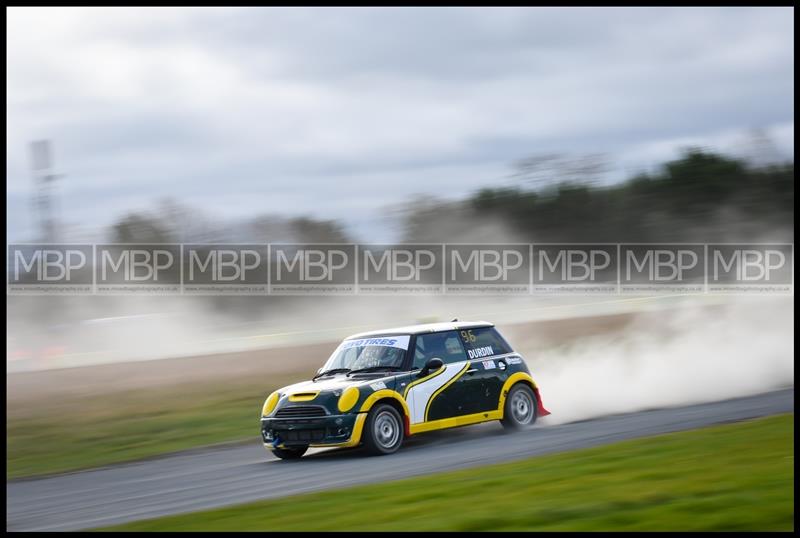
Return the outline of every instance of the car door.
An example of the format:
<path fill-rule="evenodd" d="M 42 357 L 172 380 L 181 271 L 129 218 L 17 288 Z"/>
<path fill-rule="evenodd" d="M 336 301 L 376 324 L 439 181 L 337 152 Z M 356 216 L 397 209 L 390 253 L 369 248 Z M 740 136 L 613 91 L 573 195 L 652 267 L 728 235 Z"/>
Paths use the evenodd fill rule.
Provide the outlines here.
<path fill-rule="evenodd" d="M 471 412 L 475 413 L 496 410 L 499 405 L 500 393 L 505 382 L 508 377 L 506 357 L 511 352 L 511 348 L 494 327 L 481 327 L 470 329 L 460 330 L 459 335 L 462 343 L 465 347 L 470 366 L 464 377 L 465 392 L 469 394 L 473 403 Z"/>
<path fill-rule="evenodd" d="M 440 358 L 444 363 L 443 367 L 422 377 L 418 375 L 404 388 L 404 396 L 411 412 L 410 423 L 414 424 L 443 419 L 471 413 L 470 400 L 464 396 L 464 385 L 458 382 L 466 373 L 469 366 L 464 348 L 456 331 L 444 331 L 442 332 L 421 334 L 416 336 L 412 360 L 412 368 L 422 368 L 431 358 Z"/>

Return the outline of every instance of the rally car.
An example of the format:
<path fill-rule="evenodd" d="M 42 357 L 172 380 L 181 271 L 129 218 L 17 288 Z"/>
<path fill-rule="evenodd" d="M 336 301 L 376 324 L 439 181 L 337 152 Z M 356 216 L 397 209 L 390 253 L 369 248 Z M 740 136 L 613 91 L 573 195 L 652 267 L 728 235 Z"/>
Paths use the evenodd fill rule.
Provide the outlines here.
<path fill-rule="evenodd" d="M 356 334 L 345 339 L 311 380 L 287 386 L 270 394 L 262 406 L 261 435 L 265 446 L 281 459 L 298 459 L 311 447 L 351 447 L 362 445 L 371 454 L 390 454 L 398 450 L 405 437 L 424 432 L 496 420 L 511 429 L 524 429 L 549 412 L 543 407 L 538 388 L 520 354 L 516 353 L 490 322 L 435 323 Z"/>

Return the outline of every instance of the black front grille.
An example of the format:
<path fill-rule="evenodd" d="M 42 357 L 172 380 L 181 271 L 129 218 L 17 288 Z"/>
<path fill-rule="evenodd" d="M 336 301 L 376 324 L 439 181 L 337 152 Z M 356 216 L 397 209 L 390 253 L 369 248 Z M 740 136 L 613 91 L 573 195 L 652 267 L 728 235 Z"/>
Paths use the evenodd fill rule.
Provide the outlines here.
<path fill-rule="evenodd" d="M 282 431 L 277 429 L 274 433 L 274 437 L 278 439 L 282 442 L 309 442 L 322 441 L 325 437 L 325 429 L 310 429 L 306 430 L 290 430 Z"/>
<path fill-rule="evenodd" d="M 276 418 L 314 417 L 326 416 L 324 408 L 320 406 L 291 406 L 289 407 L 285 407 L 278 410 L 275 415 Z"/>

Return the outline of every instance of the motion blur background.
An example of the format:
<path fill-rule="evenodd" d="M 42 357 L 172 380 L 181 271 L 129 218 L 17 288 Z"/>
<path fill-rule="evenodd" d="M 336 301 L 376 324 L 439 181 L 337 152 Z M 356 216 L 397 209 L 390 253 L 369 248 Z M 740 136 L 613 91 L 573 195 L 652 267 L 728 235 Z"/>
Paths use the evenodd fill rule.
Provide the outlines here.
<path fill-rule="evenodd" d="M 13 9 L 8 10 L 7 133 L 7 241 L 112 242 L 638 242 L 793 242 L 793 20 L 784 9 Z M 438 299 L 369 301 L 277 298 L 204 298 L 8 297 L 8 357 L 10 370 L 52 367 L 119 359 L 134 360 L 245 344 L 235 338 L 330 327 L 329 312 L 336 307 L 339 325 L 377 324 L 376 307 L 394 323 L 420 317 L 486 316 L 497 308 L 453 306 Z M 38 185 L 29 143 L 49 139 L 51 181 Z M 536 308 L 543 299 L 527 299 L 513 308 Z"/>
<path fill-rule="evenodd" d="M 7 242 L 736 242 L 794 242 L 794 56 L 792 9 L 485 9 L 191 9 L 9 8 L 7 12 Z M 8 477 L 95 466 L 210 443 L 257 437 L 257 417 L 263 397 L 276 387 L 305 378 L 323 364 L 338 339 L 359 331 L 423 321 L 478 318 L 496 322 L 527 357 L 557 423 L 606 413 L 716 399 L 793 385 L 793 297 L 630 296 L 504 297 L 31 297 L 7 295 Z M 48 141 L 47 179 L 43 181 L 30 152 L 33 141 Z M 593 398 L 590 388 L 598 379 L 615 384 L 614 397 Z M 62 424 L 53 424 L 53 402 L 57 400 Z"/>

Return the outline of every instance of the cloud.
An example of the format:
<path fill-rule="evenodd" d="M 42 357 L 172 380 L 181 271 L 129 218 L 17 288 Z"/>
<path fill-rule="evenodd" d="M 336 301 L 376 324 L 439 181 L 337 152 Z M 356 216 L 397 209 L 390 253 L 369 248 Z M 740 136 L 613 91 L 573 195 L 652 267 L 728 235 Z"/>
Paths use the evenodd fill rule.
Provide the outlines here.
<path fill-rule="evenodd" d="M 781 149 L 793 146 L 793 23 L 790 9 L 714 9 L 396 8 L 286 9 L 264 8 L 8 8 L 7 172 L 9 238 L 30 232 L 23 217 L 31 187 L 26 145 L 31 139 L 52 138 L 59 168 L 67 174 L 59 186 L 65 218 L 103 225 L 112 217 L 106 208 L 135 208 L 145 200 L 171 194 L 212 210 L 224 200 L 247 200 L 219 211 L 299 212 L 347 220 L 356 206 L 380 211 L 381 200 L 391 203 L 412 193 L 459 194 L 501 180 L 511 161 L 540 151 L 607 152 L 627 168 L 648 165 L 685 140 L 714 142 L 757 127 L 780 135 Z"/>

